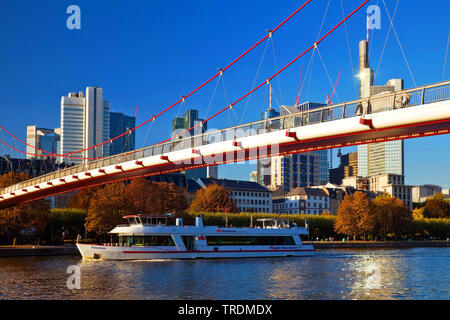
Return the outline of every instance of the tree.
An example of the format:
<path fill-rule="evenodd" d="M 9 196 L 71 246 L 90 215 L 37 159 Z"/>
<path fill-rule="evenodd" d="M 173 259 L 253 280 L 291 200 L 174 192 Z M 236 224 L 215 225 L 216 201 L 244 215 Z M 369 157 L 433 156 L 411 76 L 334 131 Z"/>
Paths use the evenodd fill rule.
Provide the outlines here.
<path fill-rule="evenodd" d="M 335 222 L 334 228 L 337 233 L 345 234 L 348 236 L 352 236 L 354 241 L 358 237 L 365 236 L 372 230 L 372 226 L 370 212 L 370 201 L 366 194 L 358 191 L 351 195 L 346 194 L 338 209 L 337 216 Z"/>
<path fill-rule="evenodd" d="M 125 192 L 125 185 L 121 182 L 106 185 L 103 187 L 97 190 L 90 203 L 85 225 L 88 232 L 95 232 L 99 234 L 105 235 L 115 227 L 116 225 L 121 223 L 123 215 L 128 214 Z"/>
<path fill-rule="evenodd" d="M 130 211 L 140 214 L 146 213 L 149 214 L 164 214 L 169 212 L 176 213 L 183 213 L 188 207 L 186 199 L 182 191 L 172 183 L 160 182 L 151 183 L 150 181 L 143 179 L 134 179 L 126 188 L 125 193 L 128 207 Z"/>
<path fill-rule="evenodd" d="M 54 208 L 56 209 L 51 209 L 49 217 L 49 222 L 46 233 L 47 234 L 47 238 L 53 242 L 58 242 L 64 240 L 62 236 L 64 231 L 64 239 L 71 239 L 76 239 L 79 234 L 83 235 L 85 231 L 85 223 L 87 215 L 87 210 L 71 208 Z"/>
<path fill-rule="evenodd" d="M 372 213 L 374 221 L 374 233 L 386 240 L 387 234 L 392 234 L 396 237 L 403 235 L 408 232 L 412 221 L 412 213 L 399 198 L 393 197 L 388 194 L 384 194 L 373 200 Z"/>
<path fill-rule="evenodd" d="M 181 213 L 185 211 L 188 207 L 186 199 L 182 191 L 172 183 L 161 182 L 157 182 L 151 184 L 151 191 L 154 198 L 152 202 L 151 211 L 153 213 L 166 213 L 170 212 L 175 213 Z"/>
<path fill-rule="evenodd" d="M 450 203 L 446 200 L 445 199 L 443 194 L 442 193 L 438 193 L 431 197 L 426 200 L 425 208 L 424 212 L 424 216 L 430 218 L 442 218 L 449 217 L 450 215 Z"/>
<path fill-rule="evenodd" d="M 189 212 L 216 212 L 237 213 L 238 209 L 232 200 L 229 195 L 229 191 L 225 188 L 216 184 L 211 184 L 205 188 L 198 190 L 194 200 L 191 204 L 189 208 Z"/>
<path fill-rule="evenodd" d="M 43 200 L 39 200 L 25 204 L 21 204 L 13 207 L 0 210 L 0 228 L 1 232 L 9 235 L 10 239 L 17 238 L 22 230 L 28 229 L 32 229 L 37 236 L 42 236 L 45 232 L 46 227 L 48 223 L 50 208 L 49 201 Z"/>
<path fill-rule="evenodd" d="M 22 204 L 12 207 L 0 210 L 0 230 L 1 232 L 9 235 L 10 239 L 17 238 L 22 230 L 27 229 L 32 229 L 37 236 L 43 235 L 47 226 L 49 217 L 50 207 L 49 201 L 45 200 L 38 200 L 28 203 Z M 0 188 L 4 188 L 9 186 L 31 178 L 29 175 L 23 172 L 15 173 L 17 172 L 10 172 L 1 176 L 0 177 Z"/>
<path fill-rule="evenodd" d="M 68 205 L 69 208 L 73 208 L 82 209 L 87 211 L 89 209 L 90 203 L 98 189 L 98 188 L 93 187 L 95 188 L 88 188 L 80 190 L 75 193 L 71 196 L 69 200 Z"/>
<path fill-rule="evenodd" d="M 419 207 L 421 208 L 417 208 L 413 209 L 412 214 L 413 219 L 417 220 L 424 219 L 424 215 L 425 207 Z"/>
<path fill-rule="evenodd" d="M 11 185 L 30 179 L 32 177 L 27 174 L 23 172 L 16 173 L 16 172 L 11 171 L 11 172 L 4 174 L 0 177 L 0 188 L 5 188 Z"/>

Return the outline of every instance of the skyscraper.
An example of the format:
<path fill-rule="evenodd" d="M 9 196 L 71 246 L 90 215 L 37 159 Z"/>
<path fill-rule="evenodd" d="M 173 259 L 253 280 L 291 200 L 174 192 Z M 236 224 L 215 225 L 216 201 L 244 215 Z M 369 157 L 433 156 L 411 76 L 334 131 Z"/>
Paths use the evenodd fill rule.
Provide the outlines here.
<path fill-rule="evenodd" d="M 403 140 L 392 141 L 358 146 L 358 176 L 364 176 L 386 173 L 404 175 L 404 145 Z M 368 44 L 366 40 L 362 40 L 359 44 L 359 78 L 360 98 L 365 98 L 388 92 L 398 91 L 403 89 L 403 79 L 391 79 L 383 86 L 373 86 L 373 71 L 369 68 L 368 49 Z"/>
<path fill-rule="evenodd" d="M 185 135 L 187 134 L 192 136 L 204 133 L 207 129 L 207 122 L 202 125 L 197 125 L 204 121 L 198 117 L 198 110 L 194 109 L 188 109 L 181 117 L 177 117 L 173 119 L 172 124 L 172 135 L 175 136 L 182 133 Z M 187 178 L 195 179 L 202 178 L 218 178 L 218 166 L 207 166 L 209 167 L 204 167 L 188 170 L 184 172 Z M 193 127 L 198 126 L 192 130 L 188 133 L 184 133 L 182 132 Z"/>
<path fill-rule="evenodd" d="M 61 98 L 61 153 L 65 154 L 88 148 L 101 143 L 109 138 L 109 102 L 103 100 L 103 89 L 98 87 L 87 87 L 85 96 L 83 92 L 75 93 L 71 93 Z M 109 147 L 107 143 L 99 148 L 95 148 L 79 153 L 72 154 L 75 157 L 80 157 L 91 158 L 107 156 Z M 71 163 L 79 164 L 84 161 L 80 159 L 70 159 Z"/>
<path fill-rule="evenodd" d="M 271 187 L 283 187 L 284 190 L 289 190 L 293 188 L 325 184 L 328 182 L 329 168 L 329 153 L 325 150 L 308 152 L 297 155 L 291 155 L 272 157 L 271 170 Z M 295 106 L 280 106 L 281 116 L 298 113 L 299 112 L 311 110 L 325 106 L 325 104 L 310 102 L 305 102 Z"/>
<path fill-rule="evenodd" d="M 342 185 L 342 180 L 351 177 L 358 175 L 358 152 L 351 153 L 340 155 L 338 153 L 338 157 L 340 157 L 340 165 L 336 168 L 330 169 L 329 173 L 329 177 L 330 183 L 338 185 Z"/>
<path fill-rule="evenodd" d="M 271 188 L 276 188 L 281 187 L 284 191 L 288 191 L 294 188 L 318 185 L 320 184 L 319 154 L 312 152 L 306 152 L 308 153 L 295 154 L 284 156 L 280 156 L 272 157 L 271 166 Z"/>
<path fill-rule="evenodd" d="M 112 112 L 110 114 L 110 122 L 109 131 L 110 129 L 109 137 L 114 138 L 131 129 L 135 127 L 136 119 L 134 116 L 127 116 L 122 113 Z M 122 136 L 111 143 L 109 149 L 109 154 L 112 155 L 121 153 L 131 151 L 135 149 L 135 131 Z"/>
<path fill-rule="evenodd" d="M 48 152 L 53 153 L 60 153 L 60 129 L 51 129 L 39 128 L 36 126 L 27 126 L 27 144 Z M 33 154 L 41 155 L 45 155 L 46 153 L 29 146 L 27 146 L 27 154 L 26 158 L 29 159 L 34 158 Z"/>
<path fill-rule="evenodd" d="M 265 158 L 257 159 L 256 182 L 260 184 L 260 185 L 267 186 L 271 184 L 271 164 L 272 158 L 267 157 L 269 158 Z M 261 115 L 261 120 L 266 120 L 270 118 L 274 118 L 280 116 L 279 112 L 272 108 L 267 108 Z"/>

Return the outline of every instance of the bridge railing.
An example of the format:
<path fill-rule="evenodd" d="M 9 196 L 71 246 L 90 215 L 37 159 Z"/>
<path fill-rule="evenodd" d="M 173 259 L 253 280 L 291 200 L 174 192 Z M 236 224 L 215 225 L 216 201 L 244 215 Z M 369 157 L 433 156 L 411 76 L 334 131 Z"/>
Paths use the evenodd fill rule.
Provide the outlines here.
<path fill-rule="evenodd" d="M 220 130 L 210 131 L 202 134 L 191 136 L 189 132 L 179 137 L 175 136 L 172 141 L 104 158 L 50 173 L 1 189 L 0 195 L 12 192 L 52 180 L 78 174 L 90 170 L 156 155 L 162 155 L 172 151 L 192 148 L 218 142 L 229 141 L 244 137 L 281 130 L 304 126 L 385 111 L 442 101 L 450 99 L 450 81 L 447 81 L 417 88 L 388 93 L 383 93 L 367 98 L 309 110 L 250 123 Z"/>

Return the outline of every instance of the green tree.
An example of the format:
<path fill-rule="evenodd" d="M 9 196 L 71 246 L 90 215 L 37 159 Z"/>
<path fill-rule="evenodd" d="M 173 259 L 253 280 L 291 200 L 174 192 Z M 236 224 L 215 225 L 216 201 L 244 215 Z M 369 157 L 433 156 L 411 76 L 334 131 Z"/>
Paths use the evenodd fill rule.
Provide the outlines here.
<path fill-rule="evenodd" d="M 74 240 L 77 238 L 78 234 L 83 235 L 85 234 L 85 227 L 84 225 L 86 220 L 87 214 L 86 210 L 71 208 L 58 208 L 50 210 L 49 222 L 46 233 L 48 239 L 55 243 L 63 241 L 62 233 L 64 230 L 65 234 L 64 240 L 70 239 Z"/>

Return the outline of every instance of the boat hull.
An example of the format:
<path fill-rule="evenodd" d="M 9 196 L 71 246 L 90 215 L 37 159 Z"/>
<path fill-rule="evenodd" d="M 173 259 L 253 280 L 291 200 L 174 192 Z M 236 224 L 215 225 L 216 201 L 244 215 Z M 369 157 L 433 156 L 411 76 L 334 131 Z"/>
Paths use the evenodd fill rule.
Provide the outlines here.
<path fill-rule="evenodd" d="M 177 247 L 166 248 L 154 247 L 137 247 L 115 246 L 107 246 L 88 244 L 81 244 L 77 243 L 77 247 L 84 259 L 119 260 L 157 260 L 190 259 L 239 258 L 254 258 L 271 257 L 310 256 L 314 255 L 314 249 L 312 245 L 292 246 L 267 246 L 255 248 L 222 248 L 216 251 L 211 250 L 189 251 L 177 250 Z"/>

